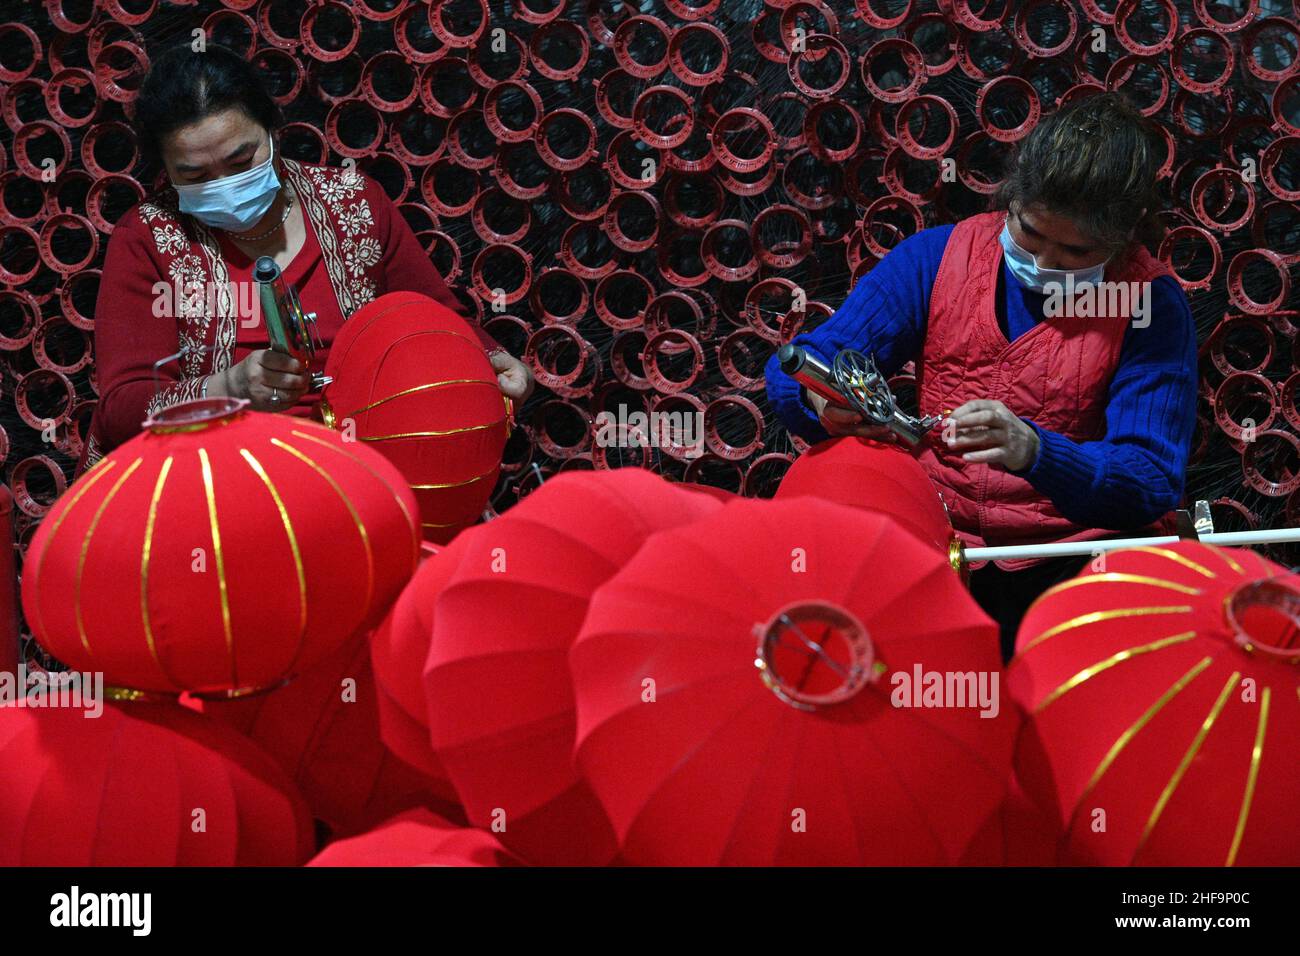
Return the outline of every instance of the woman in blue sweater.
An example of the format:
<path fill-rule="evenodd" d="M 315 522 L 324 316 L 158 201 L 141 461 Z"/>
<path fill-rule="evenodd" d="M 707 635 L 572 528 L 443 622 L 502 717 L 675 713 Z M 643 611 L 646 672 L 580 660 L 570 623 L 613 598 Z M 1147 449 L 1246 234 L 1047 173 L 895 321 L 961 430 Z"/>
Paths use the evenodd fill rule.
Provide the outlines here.
<path fill-rule="evenodd" d="M 829 362 L 844 347 L 871 353 L 887 376 L 915 359 L 921 412 L 945 417 L 917 455 L 947 506 L 956 531 L 967 544 L 1016 544 L 1091 538 L 1147 527 L 1180 503 L 1194 422 L 1197 376 L 1195 325 L 1177 278 L 1142 245 L 1156 240 L 1158 142 L 1147 122 L 1120 95 L 1107 93 L 1076 102 L 1047 117 L 1026 137 L 993 205 L 996 211 L 921 232 L 901 242 L 857 283 L 842 306 L 817 329 L 793 340 Z M 1041 561 L 1007 561 L 976 568 L 971 575 L 972 594 L 1002 628 L 1003 654 L 1009 658 L 1023 611 L 1046 587 L 1076 573 L 1086 557 Z M 791 432 L 813 442 L 840 435 L 887 436 L 849 409 L 828 404 L 780 371 L 774 358 L 767 366 L 768 396 Z"/>

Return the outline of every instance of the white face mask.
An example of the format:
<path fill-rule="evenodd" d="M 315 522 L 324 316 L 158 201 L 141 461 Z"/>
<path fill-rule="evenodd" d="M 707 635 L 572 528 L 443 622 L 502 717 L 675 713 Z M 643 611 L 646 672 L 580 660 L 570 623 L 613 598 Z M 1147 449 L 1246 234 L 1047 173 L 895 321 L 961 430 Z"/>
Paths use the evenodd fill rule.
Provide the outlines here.
<path fill-rule="evenodd" d="M 1034 256 L 1018 244 L 1011 235 L 1008 219 L 999 236 L 1007 264 L 1013 275 L 1023 287 L 1042 293 L 1049 284 L 1058 284 L 1063 288 L 1067 287 L 1067 277 L 1071 277 L 1074 288 L 1084 283 L 1094 284 L 1102 280 L 1108 259 L 1094 266 L 1076 270 L 1047 269 L 1039 266 Z"/>
<path fill-rule="evenodd" d="M 243 232 L 255 225 L 268 211 L 281 185 L 273 166 L 274 139 L 270 143 L 270 154 L 267 160 L 245 171 L 207 182 L 194 184 L 172 184 L 178 195 L 180 211 L 192 215 L 205 225 L 231 232 Z"/>

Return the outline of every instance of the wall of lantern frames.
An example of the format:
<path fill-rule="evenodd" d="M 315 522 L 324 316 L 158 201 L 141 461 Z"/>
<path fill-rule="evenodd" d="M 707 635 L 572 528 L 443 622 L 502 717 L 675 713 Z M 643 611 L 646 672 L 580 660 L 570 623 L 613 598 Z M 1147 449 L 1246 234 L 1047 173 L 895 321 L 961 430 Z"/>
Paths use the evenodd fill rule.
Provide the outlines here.
<path fill-rule="evenodd" d="M 286 114 L 282 151 L 305 161 L 355 164 L 384 185 L 440 269 L 494 336 L 531 364 L 542 387 L 522 410 L 489 511 L 502 511 L 556 472 L 637 464 L 748 495 L 768 495 L 804 444 L 786 434 L 764 402 L 762 365 L 773 349 L 830 315 L 857 279 L 907 234 L 984 210 L 1008 151 L 1055 105 L 1109 88 L 1125 91 L 1160 127 L 1167 150 L 1160 174 L 1168 233 L 1159 250 L 1189 294 L 1201 337 L 1202 377 L 1189 497 L 1210 498 L 1221 530 L 1300 522 L 1300 303 L 1292 283 L 1300 255 L 1300 0 L 989 0 L 509 0 L 46 0 L 21 6 L 0 33 L 0 459 L 15 498 L 20 554 L 51 501 L 66 488 L 95 403 L 94 306 L 112 223 L 157 180 L 143 165 L 128 122 L 148 54 L 198 29 L 253 60 Z M 678 447 L 606 447 L 595 440 L 597 415 L 633 411 L 699 414 L 705 454 Z M 905 400 L 915 390 L 911 368 L 890 383 Z"/>

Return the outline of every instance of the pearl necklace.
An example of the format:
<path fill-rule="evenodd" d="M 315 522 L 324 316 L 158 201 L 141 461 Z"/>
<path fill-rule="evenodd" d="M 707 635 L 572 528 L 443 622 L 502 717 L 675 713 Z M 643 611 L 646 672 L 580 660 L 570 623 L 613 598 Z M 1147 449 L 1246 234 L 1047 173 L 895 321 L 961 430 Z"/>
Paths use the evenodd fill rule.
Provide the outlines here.
<path fill-rule="evenodd" d="M 254 236 L 249 236 L 243 233 L 237 233 L 227 230 L 223 230 L 234 239 L 243 243 L 256 242 L 267 238 L 283 227 L 291 212 L 293 204 L 293 194 L 286 190 L 284 195 L 285 207 L 281 220 L 264 233 Z"/>

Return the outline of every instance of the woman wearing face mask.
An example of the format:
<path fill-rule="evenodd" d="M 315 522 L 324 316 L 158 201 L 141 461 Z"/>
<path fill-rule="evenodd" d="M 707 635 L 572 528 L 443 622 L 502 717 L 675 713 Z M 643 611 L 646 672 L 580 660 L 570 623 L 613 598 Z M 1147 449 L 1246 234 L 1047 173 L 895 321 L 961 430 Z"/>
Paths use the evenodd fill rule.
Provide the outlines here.
<path fill-rule="evenodd" d="M 1170 271 L 1143 247 L 1159 237 L 1154 219 L 1159 143 L 1146 121 L 1120 95 L 1107 93 L 1076 102 L 1043 119 L 1024 141 L 989 213 L 923 231 L 901 242 L 856 284 L 845 303 L 822 326 L 794 340 L 829 362 L 842 347 L 872 353 L 886 375 L 916 360 L 920 412 L 945 416 L 918 453 L 964 542 L 1009 545 L 1092 538 L 1147 527 L 1180 503 L 1194 422 L 1197 378 L 1195 327 L 1185 295 Z M 1086 558 L 991 563 L 972 571 L 971 592 L 1002 629 L 1004 655 L 1009 657 L 1022 613 L 1043 589 L 1077 572 Z M 834 435 L 886 436 L 854 412 L 809 395 L 772 360 L 767 367 L 767 394 L 790 431 L 812 442 Z M 1085 304 L 1086 286 L 1101 280 L 1107 293 Z M 1129 315 L 1109 290 L 1128 291 Z"/>
<path fill-rule="evenodd" d="M 171 186 L 123 215 L 116 224 L 105 259 L 96 316 L 96 357 L 100 393 L 83 467 L 91 466 L 107 451 L 138 433 L 146 416 L 179 401 L 205 396 L 239 396 L 261 411 L 311 414 L 320 397 L 309 391 L 311 370 L 290 356 L 271 351 L 252 283 L 252 266 L 260 256 L 273 257 L 309 312 L 316 312 L 320 341 L 315 370 L 320 371 L 335 333 L 352 313 L 381 294 L 415 290 L 463 313 L 399 211 L 378 184 L 354 170 L 296 162 L 281 155 L 274 137 L 280 113 L 247 61 L 219 45 L 196 53 L 187 45 L 168 50 L 154 61 L 136 102 L 136 123 L 142 150 L 163 166 Z M 534 380 L 525 366 L 480 331 L 503 393 L 518 403 L 530 394 Z M 154 370 L 157 361 L 181 352 L 181 357 Z"/>

